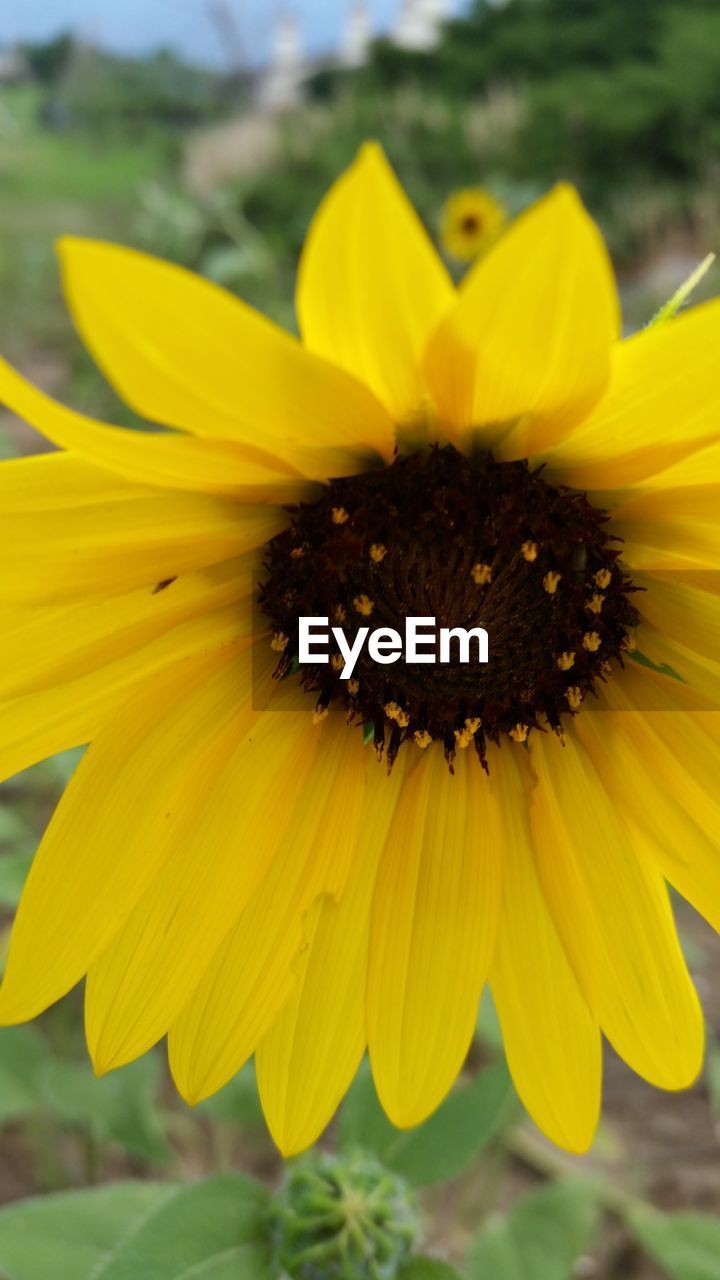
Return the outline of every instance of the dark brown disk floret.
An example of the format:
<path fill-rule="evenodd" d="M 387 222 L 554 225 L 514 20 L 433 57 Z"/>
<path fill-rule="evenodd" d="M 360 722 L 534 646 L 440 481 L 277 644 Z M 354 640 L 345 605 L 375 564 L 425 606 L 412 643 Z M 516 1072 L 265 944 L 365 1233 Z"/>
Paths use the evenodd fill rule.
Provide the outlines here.
<path fill-rule="evenodd" d="M 390 627 L 404 634 L 407 616 L 433 616 L 439 627 L 485 627 L 489 641 L 489 662 L 477 662 L 417 665 L 400 660 L 388 667 L 375 664 L 364 648 L 350 682 L 340 678 L 340 656 L 325 666 L 304 666 L 297 674 L 321 711 L 334 699 L 342 700 L 350 720 L 372 725 L 378 753 L 386 750 L 391 764 L 404 740 L 422 747 L 441 739 L 449 760 L 472 742 L 484 764 L 486 740 L 499 742 L 504 734 L 522 743 L 533 728 L 548 726 L 560 732 L 563 714 L 575 714 L 596 682 L 607 677 L 609 661 L 621 658 L 639 618 L 629 599 L 634 586 L 618 563 L 620 550 L 607 528 L 607 514 L 590 503 L 584 493 L 548 483 L 524 461 L 498 462 L 488 453 L 470 459 L 448 445 L 398 458 L 389 467 L 330 482 L 317 501 L 290 508 L 291 527 L 267 544 L 260 604 L 271 624 L 280 677 L 297 670 L 299 616 L 327 616 L 352 642 L 360 626 Z"/>

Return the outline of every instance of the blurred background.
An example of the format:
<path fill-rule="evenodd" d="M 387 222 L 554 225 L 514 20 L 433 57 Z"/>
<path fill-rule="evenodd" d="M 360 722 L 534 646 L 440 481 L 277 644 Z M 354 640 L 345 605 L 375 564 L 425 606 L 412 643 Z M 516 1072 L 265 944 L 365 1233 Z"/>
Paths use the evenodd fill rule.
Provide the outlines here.
<path fill-rule="evenodd" d="M 259 0 L 0 0 L 0 350 L 47 392 L 113 423 L 133 423 L 79 346 L 61 302 L 52 241 L 66 232 L 118 241 L 172 259 L 217 281 L 293 328 L 293 281 L 299 252 L 313 207 L 365 137 L 380 139 L 456 276 L 467 266 L 447 232 L 446 201 L 459 189 L 482 187 L 510 218 L 560 178 L 575 182 L 606 235 L 622 286 L 628 329 L 640 327 L 720 240 L 720 5 L 714 0 L 296 0 L 285 8 Z M 421 1188 L 428 1250 L 459 1264 L 493 1230 L 512 1232 L 536 1190 L 563 1178 L 600 1180 L 592 1214 L 582 1196 L 566 1208 L 555 1233 L 567 1243 L 551 1264 L 535 1270 L 522 1254 L 487 1273 L 489 1280 L 560 1280 L 569 1275 L 603 1280 L 720 1280 L 720 1234 L 687 1235 L 688 1212 L 717 1233 L 720 1207 L 720 948 L 708 929 L 681 904 L 679 914 L 686 952 L 709 1016 L 707 1072 L 692 1092 L 676 1096 L 653 1092 L 608 1055 L 605 1118 L 594 1151 L 581 1161 L 555 1154 L 520 1114 L 507 1085 L 492 1008 L 484 1006 L 467 1079 L 441 1124 L 409 1142 L 383 1129 L 366 1075 L 361 1075 L 330 1148 L 362 1139 Z M 79 995 L 50 1010 L 37 1026 L 0 1031 L 0 1202 L 133 1178 L 161 1182 L 240 1169 L 273 1186 L 280 1164 L 262 1127 L 250 1068 L 216 1098 L 191 1112 L 172 1095 L 161 1051 L 96 1083 L 85 1060 Z M 0 786 L 0 904 L 6 932 L 37 840 L 77 756 L 70 752 Z M 43 443 L 0 407 L 0 456 L 37 452 Z M 85 1270 L 21 1269 L 9 1280 L 85 1276 Z M 627 1216 L 627 1197 L 636 1197 L 678 1217 Z M 717 277 L 709 272 L 695 298 L 717 294 Z M 0 1214 L 0 1275 L 7 1262 Z"/>

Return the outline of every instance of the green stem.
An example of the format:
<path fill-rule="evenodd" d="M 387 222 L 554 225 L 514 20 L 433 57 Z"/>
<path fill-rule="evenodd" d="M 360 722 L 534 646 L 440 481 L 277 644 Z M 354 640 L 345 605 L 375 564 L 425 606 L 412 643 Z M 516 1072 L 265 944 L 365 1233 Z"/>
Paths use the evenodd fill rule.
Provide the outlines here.
<path fill-rule="evenodd" d="M 551 1179 L 566 1178 L 573 1173 L 573 1166 L 567 1158 L 546 1145 L 532 1134 L 524 1129 L 516 1128 L 506 1135 L 505 1144 L 507 1151 L 535 1171 Z M 605 1209 L 624 1220 L 630 1211 L 642 1203 L 638 1198 L 616 1186 L 610 1185 L 603 1180 L 598 1182 L 598 1199 Z"/>

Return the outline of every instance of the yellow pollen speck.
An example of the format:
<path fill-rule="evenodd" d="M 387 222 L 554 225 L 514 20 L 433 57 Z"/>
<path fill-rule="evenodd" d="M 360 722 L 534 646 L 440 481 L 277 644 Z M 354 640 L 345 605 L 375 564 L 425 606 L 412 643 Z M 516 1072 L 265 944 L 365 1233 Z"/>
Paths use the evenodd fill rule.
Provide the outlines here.
<path fill-rule="evenodd" d="M 575 659 L 575 653 L 572 651 L 565 651 L 560 654 L 556 660 L 556 664 L 560 670 L 567 671 L 573 667 Z"/>
<path fill-rule="evenodd" d="M 612 673 L 612 667 L 610 661 L 605 661 L 601 663 L 599 670 L 599 674 L 605 679 L 609 678 Z"/>
<path fill-rule="evenodd" d="M 631 653 L 636 651 L 637 645 L 636 637 L 627 634 L 622 641 L 621 648 L 625 651 Z"/>
<path fill-rule="evenodd" d="M 548 594 L 555 594 L 559 583 L 561 580 L 561 573 L 554 571 L 550 571 L 543 577 L 543 587 Z"/>
<path fill-rule="evenodd" d="M 289 637 L 282 632 L 278 632 L 273 635 L 271 642 L 271 649 L 276 652 L 282 652 L 286 649 L 289 642 Z"/>
<path fill-rule="evenodd" d="M 345 607 L 342 605 L 338 605 L 334 611 L 334 620 L 338 623 L 342 624 L 346 620 L 347 614 Z"/>
<path fill-rule="evenodd" d="M 487 585 L 492 579 L 492 568 L 489 564 L 477 562 L 473 567 L 471 571 L 472 577 L 476 585 Z"/>
<path fill-rule="evenodd" d="M 371 545 L 369 554 L 372 561 L 377 564 L 381 562 L 387 554 L 387 549 L 382 543 L 375 543 Z"/>
<path fill-rule="evenodd" d="M 385 704 L 383 709 L 388 719 L 395 721 L 399 727 L 404 728 L 408 726 L 410 718 L 408 713 L 401 708 L 395 701 Z"/>
<path fill-rule="evenodd" d="M 594 578 L 595 584 L 602 590 L 606 588 L 610 583 L 612 575 L 610 570 L 603 568 L 595 573 Z"/>
<path fill-rule="evenodd" d="M 465 749 L 472 741 L 475 734 L 480 727 L 481 723 L 481 718 L 477 717 L 466 718 L 463 728 L 454 730 L 454 734 L 457 745 L 459 749 Z"/>
<path fill-rule="evenodd" d="M 578 686 L 571 686 L 566 691 L 565 695 L 569 705 L 572 710 L 577 710 L 580 706 L 583 700 L 583 694 L 582 689 Z"/>
<path fill-rule="evenodd" d="M 300 546 L 293 549 L 290 553 L 291 558 L 296 560 L 301 558 L 305 555 L 305 550 L 304 546 Z"/>
<path fill-rule="evenodd" d="M 538 551 L 537 543 L 533 541 L 525 541 L 520 548 L 524 559 L 528 562 L 533 562 L 537 559 Z"/>
<path fill-rule="evenodd" d="M 328 708 L 319 706 L 314 709 L 312 720 L 314 725 L 320 724 L 328 715 Z"/>
<path fill-rule="evenodd" d="M 509 735 L 516 743 L 522 743 L 526 741 L 530 730 L 527 724 L 518 723 L 509 731 Z"/>
<path fill-rule="evenodd" d="M 365 594 L 361 594 L 353 599 L 353 605 L 357 612 L 366 617 L 371 615 L 376 604 Z"/>
<path fill-rule="evenodd" d="M 588 610 L 596 614 L 600 614 L 605 597 L 602 593 L 594 593 L 591 599 L 587 602 L 586 607 Z"/>
<path fill-rule="evenodd" d="M 333 654 L 330 660 L 332 668 L 337 672 L 341 671 L 346 663 L 341 654 Z"/>
<path fill-rule="evenodd" d="M 413 737 L 415 742 L 418 747 L 423 750 L 427 749 L 430 745 L 432 741 L 432 735 L 426 730 L 415 730 Z"/>
<path fill-rule="evenodd" d="M 349 518 L 349 515 L 347 511 L 344 507 L 333 507 L 331 511 L 332 522 L 336 525 L 341 525 L 347 522 Z"/>
<path fill-rule="evenodd" d="M 354 679 L 350 679 L 348 682 L 347 687 L 348 692 L 351 696 L 355 696 L 359 691 L 360 686 L 358 681 Z"/>
<path fill-rule="evenodd" d="M 601 642 L 601 638 L 598 633 L 593 631 L 585 634 L 582 642 L 585 649 L 590 652 L 595 652 L 600 648 Z"/>

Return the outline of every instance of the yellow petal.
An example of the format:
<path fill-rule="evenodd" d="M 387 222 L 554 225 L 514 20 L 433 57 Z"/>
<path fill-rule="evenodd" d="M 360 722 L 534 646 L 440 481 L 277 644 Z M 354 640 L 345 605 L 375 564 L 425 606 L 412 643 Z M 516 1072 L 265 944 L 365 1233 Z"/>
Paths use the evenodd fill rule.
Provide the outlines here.
<path fill-rule="evenodd" d="M 155 586 L 174 577 L 241 554 L 265 543 L 288 522 L 282 510 L 269 506 L 246 506 L 227 498 L 171 492 L 147 498 L 141 488 L 137 496 L 70 508 L 0 513 L 0 600 L 42 605 L 121 594 L 143 586 Z"/>
<path fill-rule="evenodd" d="M 720 651 L 720 595 L 696 585 L 675 580 L 671 575 L 664 578 L 647 575 L 636 575 L 635 584 L 644 588 L 633 598 L 641 614 L 658 632 L 687 649 L 716 660 Z"/>
<path fill-rule="evenodd" d="M 189 620 L 235 604 L 239 623 L 250 634 L 250 606 L 245 603 L 253 590 L 253 572 L 258 566 L 258 555 L 254 553 L 181 576 L 160 591 L 145 587 L 121 596 L 47 608 L 20 608 L 9 604 L 0 613 L 0 700 L 46 689 L 83 677 L 136 652 Z"/>
<path fill-rule="evenodd" d="M 520 1098 L 541 1130 L 554 1142 L 572 1152 L 585 1152 L 592 1141 L 599 1114 L 601 1086 L 601 1043 L 599 1029 L 579 989 L 540 886 L 532 851 L 528 809 L 531 781 L 526 780 L 526 761 L 501 751 L 497 764 L 498 786 L 506 808 L 506 830 L 503 901 L 496 948 L 489 976 L 501 1025 L 508 1064 Z"/>
<path fill-rule="evenodd" d="M 588 1004 L 617 1051 L 635 1071 L 658 1086 L 671 1089 L 689 1086 L 701 1067 L 703 1048 L 703 1022 L 697 996 L 688 974 L 677 937 L 665 886 L 658 871 L 634 843 L 611 797 L 573 733 L 568 733 L 565 746 L 545 735 L 535 735 L 531 756 L 538 780 L 531 807 L 531 826 L 541 884 L 559 933 Z"/>
<path fill-rule="evenodd" d="M 700 723 L 712 722 L 712 713 L 716 708 L 682 680 L 674 680 L 673 676 L 653 671 L 641 662 L 626 661 L 622 672 L 616 670 L 610 680 L 598 690 L 597 701 L 584 703 L 584 711 L 616 709 L 616 700 L 623 699 L 623 709 L 641 713 L 645 716 L 658 712 L 667 713 L 684 712 L 689 714 Z M 642 641 L 647 631 L 641 630 L 638 634 Z"/>
<path fill-rule="evenodd" d="M 404 769 L 400 760 L 389 778 L 382 769 L 371 767 L 367 797 L 361 821 L 362 839 L 349 880 L 338 902 L 329 896 L 321 899 L 312 942 L 295 963 L 296 989 L 257 1050 L 256 1062 L 259 1090 L 267 1122 L 276 1143 L 286 1157 L 308 1148 L 325 1129 L 356 1073 L 366 1045 L 365 1000 L 371 901 L 378 862 L 400 791 Z"/>
<path fill-rule="evenodd" d="M 245 449 L 230 441 L 203 440 L 167 434 L 154 434 L 107 426 L 61 405 L 34 387 L 0 358 L 0 401 L 61 448 L 71 450 L 87 461 L 137 483 L 200 492 L 230 494 L 247 500 L 289 502 L 303 496 L 309 486 L 280 458 L 266 457 L 258 451 Z"/>
<path fill-rule="evenodd" d="M 658 665 L 665 665 L 680 676 L 684 684 L 684 690 L 690 692 L 690 699 L 686 700 L 684 709 L 696 711 L 720 710 L 720 662 L 667 638 L 663 633 L 645 624 L 639 634 L 641 652 Z"/>
<path fill-rule="evenodd" d="M 261 883 L 293 816 L 293 808 L 310 769 L 323 762 L 314 758 L 321 739 L 307 711 L 255 711 L 255 692 L 248 668 L 246 685 L 225 739 L 226 758 L 220 762 L 216 774 L 193 788 L 193 807 L 170 858 L 135 909 L 119 935 L 90 969 L 86 991 L 86 1025 L 88 1045 L 97 1071 L 104 1071 L 134 1059 L 160 1039 L 188 1003 L 222 942 Z M 283 804 L 277 804 L 278 778 L 282 780 Z"/>
<path fill-rule="evenodd" d="M 676 553 L 671 544 L 665 548 L 649 545 L 625 536 L 622 546 L 622 560 L 632 576 L 638 574 L 665 575 L 670 572 L 677 576 L 678 580 L 692 580 L 699 574 L 713 573 L 714 551 L 708 554 L 708 540 L 697 543 L 699 549 L 697 555 Z"/>
<path fill-rule="evenodd" d="M 625 498 L 652 493 L 656 495 L 658 506 L 662 505 L 666 490 L 683 490 L 695 487 L 701 488 L 710 485 L 720 485 L 720 444 L 715 443 L 701 449 L 694 446 L 677 461 L 662 470 L 643 477 L 623 492 Z"/>
<path fill-rule="evenodd" d="M 718 525 L 718 510 L 720 503 L 720 484 L 708 484 L 676 489 L 666 489 L 662 493 L 646 492 L 630 498 L 613 509 L 612 531 L 635 546 L 641 545 L 653 553 L 657 551 L 690 559 L 709 569 L 720 569 L 720 529 Z"/>
<path fill-rule="evenodd" d="M 571 187 L 560 185 L 517 220 L 494 248 L 467 274 L 456 309 L 445 320 L 428 347 L 426 365 L 429 381 L 442 418 L 459 436 L 468 438 L 469 428 L 477 428 L 485 448 L 499 441 L 518 420 L 520 424 L 503 446 L 504 455 L 519 456 L 547 446 L 586 414 L 604 390 L 609 374 L 611 345 L 620 331 L 617 293 L 608 256 L 597 229 Z"/>
<path fill-rule="evenodd" d="M 720 377 L 718 373 L 717 349 L 720 338 L 720 302 L 715 301 L 698 307 L 665 324 L 644 331 L 619 344 L 614 351 L 612 377 L 606 394 L 580 428 L 542 456 L 562 481 L 580 488 L 603 489 L 633 484 L 666 469 L 700 447 L 720 439 Z"/>
<path fill-rule="evenodd" d="M 643 855 L 653 860 L 663 874 L 716 929 L 720 928 L 720 806 L 715 792 L 708 795 L 699 813 L 700 821 L 714 808 L 715 829 L 703 830 L 696 820 L 692 798 L 698 787 L 693 762 L 711 746 L 711 755 L 717 760 L 718 738 L 709 745 L 707 733 L 694 726 L 691 718 L 683 716 L 686 747 L 682 755 L 677 753 L 672 724 L 684 713 L 667 713 L 668 737 L 664 733 L 665 724 L 657 724 L 658 716 L 620 710 L 584 713 L 575 720 L 576 732 L 603 783 L 633 822 L 635 844 Z"/>
<path fill-rule="evenodd" d="M 162 490 L 156 487 L 141 487 L 108 470 L 100 468 L 73 454 L 67 453 L 46 453 L 35 456 L 5 460 L 0 463 L 0 515 L 25 515 L 35 512 L 59 511 L 82 507 L 90 507 L 136 499 L 140 497 L 164 496 Z"/>
<path fill-rule="evenodd" d="M 392 427 L 382 407 L 366 389 L 347 374 L 307 352 L 290 335 L 222 289 L 181 268 L 132 250 L 96 241 L 66 238 L 59 245 L 66 298 L 83 340 L 119 393 L 143 417 L 202 436 L 225 438 L 272 451 L 277 442 L 320 449 L 374 449 L 388 456 L 392 451 Z"/>
<path fill-rule="evenodd" d="M 255 1050 L 294 989 L 293 963 L 304 944 L 303 918 L 322 893 L 340 893 L 360 835 L 359 820 L 366 783 L 366 758 L 359 730 L 347 727 L 342 716 L 330 716 L 314 729 L 319 736 L 316 763 L 294 810 L 289 815 L 287 834 L 263 884 L 221 946 L 192 999 L 171 1030 L 169 1040 L 171 1069 L 179 1091 L 192 1104 L 213 1093 L 231 1078 Z"/>
<path fill-rule="evenodd" d="M 117 709 L 143 681 L 159 679 L 162 672 L 181 663 L 192 672 L 195 659 L 221 651 L 229 646 L 244 647 L 250 644 L 252 621 L 250 610 L 239 603 L 187 621 L 162 633 L 148 643 L 100 667 L 53 686 L 0 702 L 0 780 L 10 777 L 33 764 L 67 748 L 82 745 L 96 738 Z"/>
<path fill-rule="evenodd" d="M 477 760 L 468 752 L 459 754 L 454 777 L 449 774 L 441 749 L 431 747 L 408 780 L 399 803 L 379 871 L 374 897 L 368 984 L 368 1042 L 378 1094 L 391 1120 L 401 1128 L 418 1124 L 439 1105 L 459 1073 L 473 1036 L 479 1000 L 495 941 L 500 899 L 500 873 L 504 852 L 502 804 L 495 781 L 481 776 Z"/>
<path fill-rule="evenodd" d="M 366 144 L 349 170 L 336 182 L 320 207 L 311 226 L 302 257 L 298 283 L 297 309 L 303 338 L 309 348 L 361 378 L 385 404 L 398 425 L 420 419 L 427 396 L 421 373 L 422 355 L 429 337 L 455 299 L 453 284 L 378 144 Z"/>
<path fill-rule="evenodd" d="M 714 710 L 696 710 L 688 705 L 687 691 L 683 684 L 629 663 L 621 678 L 610 681 L 603 692 L 602 702 L 616 718 L 627 721 L 634 742 L 643 746 L 657 771 L 658 783 L 677 795 L 695 823 L 714 841 L 720 828 L 720 799 L 717 786 L 717 758 L 720 745 L 720 713 Z M 678 788 L 667 770 L 671 756 L 666 752 L 656 752 L 655 739 L 670 745 L 672 753 L 683 766 L 682 786 Z"/>
<path fill-rule="evenodd" d="M 73 987 L 126 921 L 132 909 L 160 869 L 183 828 L 185 810 L 193 801 L 193 783 L 205 768 L 213 768 L 212 746 L 232 715 L 246 671 L 232 648 L 220 655 L 173 667 L 139 688 L 89 748 L 67 788 L 35 856 L 12 930 L 7 967 L 0 995 L 0 1022 L 9 1023 L 31 1019 Z"/>

